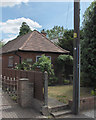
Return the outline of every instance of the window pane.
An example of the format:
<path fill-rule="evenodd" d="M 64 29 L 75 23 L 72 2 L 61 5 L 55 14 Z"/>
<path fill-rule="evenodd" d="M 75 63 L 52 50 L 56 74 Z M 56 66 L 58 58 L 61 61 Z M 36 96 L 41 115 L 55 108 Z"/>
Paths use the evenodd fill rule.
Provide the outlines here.
<path fill-rule="evenodd" d="M 43 57 L 41 56 L 36 56 L 36 62 L 38 62 L 39 58 Z M 45 56 L 48 57 L 51 61 L 51 56 Z"/>
<path fill-rule="evenodd" d="M 9 67 L 13 67 L 13 56 L 11 56 L 9 57 L 9 61 L 8 65 Z"/>
<path fill-rule="evenodd" d="M 32 59 L 31 58 L 27 58 L 27 62 L 32 62 Z"/>

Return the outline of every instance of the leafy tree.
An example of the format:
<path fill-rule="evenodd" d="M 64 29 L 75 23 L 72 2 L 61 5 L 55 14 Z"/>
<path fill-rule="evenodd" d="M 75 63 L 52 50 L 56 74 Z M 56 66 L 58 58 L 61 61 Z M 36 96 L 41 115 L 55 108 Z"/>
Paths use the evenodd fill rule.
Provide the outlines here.
<path fill-rule="evenodd" d="M 43 73 L 46 71 L 47 71 L 49 75 L 54 75 L 54 70 L 52 68 L 51 60 L 47 57 L 44 55 L 43 54 L 41 58 L 39 58 L 38 62 L 34 63 L 33 65 L 33 69 L 36 69 L 38 66 Z"/>
<path fill-rule="evenodd" d="M 74 40 L 73 33 L 74 35 L 74 30 L 65 30 L 65 31 L 62 38 L 60 39 L 59 40 L 57 44 L 58 45 L 64 49 L 68 50 L 69 52 L 70 50 L 70 55 L 74 56 L 73 55 L 73 44 Z M 81 42 L 83 38 L 83 32 L 84 31 L 80 30 L 80 38 Z"/>
<path fill-rule="evenodd" d="M 95 86 L 96 88 L 96 1 L 92 2 L 90 6 L 86 9 L 84 16 L 83 27 L 84 39 L 81 43 L 81 68 L 82 72 L 81 76 L 82 74 L 81 78 L 83 85 L 88 86 Z"/>
<path fill-rule="evenodd" d="M 56 66 L 57 70 L 57 73 L 59 78 L 61 78 L 61 82 L 62 84 L 63 80 L 68 78 L 70 73 L 71 74 L 72 74 L 73 68 L 73 57 L 69 55 L 59 55 L 57 59 L 56 65 L 57 67 Z"/>
<path fill-rule="evenodd" d="M 68 50 L 69 52 L 70 50 L 70 55 L 74 56 L 73 55 L 73 43 L 74 37 L 73 39 L 74 30 L 73 29 L 71 30 L 66 30 L 68 29 L 64 30 L 63 25 L 62 27 L 58 26 L 55 26 L 51 29 L 46 31 L 47 35 L 50 40 L 57 38 L 59 40 L 57 41 L 59 42 L 55 43 L 64 49 Z M 80 38 L 82 41 L 83 37 L 83 30 L 80 30 Z"/>
<path fill-rule="evenodd" d="M 48 37 L 51 41 L 53 39 L 62 37 L 64 33 L 64 29 L 62 25 L 62 27 L 58 26 L 55 26 L 51 29 L 46 31 Z"/>
<path fill-rule="evenodd" d="M 20 28 L 20 31 L 18 36 L 24 35 L 25 34 L 29 32 L 31 32 L 31 30 L 29 26 L 28 26 L 26 22 L 23 22 Z"/>
<path fill-rule="evenodd" d="M 74 31 L 72 30 L 65 30 L 65 31 L 62 38 L 60 39 L 59 40 L 57 44 L 64 49 L 68 50 L 69 52 L 70 50 L 70 55 L 73 55 L 73 39 L 74 41 L 73 35 Z"/>

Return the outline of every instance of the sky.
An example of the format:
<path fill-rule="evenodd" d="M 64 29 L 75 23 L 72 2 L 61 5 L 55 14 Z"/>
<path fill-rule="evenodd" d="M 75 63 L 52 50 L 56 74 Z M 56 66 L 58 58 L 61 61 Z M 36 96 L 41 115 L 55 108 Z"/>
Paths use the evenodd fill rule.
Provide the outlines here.
<path fill-rule="evenodd" d="M 40 31 L 43 29 L 48 30 L 46 29 L 51 29 L 55 26 L 57 25 L 59 26 L 63 26 L 65 30 L 66 29 L 73 29 L 74 27 L 74 2 L 54 2 L 48 2 L 50 1 L 44 2 L 32 2 L 29 0 L 3 0 L 3 2 L 0 2 L 0 11 L 2 14 L 0 17 L 0 40 L 4 41 L 2 42 L 7 42 L 10 40 L 14 39 L 18 35 L 20 27 L 22 23 L 22 22 L 26 22 L 30 27 L 33 31 L 35 29 L 39 31 Z M 82 26 L 83 17 L 84 11 L 85 13 L 86 8 L 88 8 L 90 4 L 93 0 L 89 0 L 91 1 L 84 2 L 84 1 L 80 3 L 80 26 Z M 16 2 L 17 1 L 19 2 Z"/>

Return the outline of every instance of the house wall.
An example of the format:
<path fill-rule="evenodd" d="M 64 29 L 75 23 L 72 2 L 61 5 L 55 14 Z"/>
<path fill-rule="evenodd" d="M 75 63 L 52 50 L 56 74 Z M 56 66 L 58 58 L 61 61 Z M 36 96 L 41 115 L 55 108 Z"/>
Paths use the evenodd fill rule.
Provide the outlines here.
<path fill-rule="evenodd" d="M 17 52 L 18 55 L 21 56 L 21 61 L 22 61 L 27 58 L 32 58 L 32 61 L 35 62 L 36 62 L 36 56 L 42 56 L 40 55 L 45 54 L 47 56 L 51 56 L 51 59 L 53 66 L 55 63 L 56 58 L 61 54 L 47 53 L 42 53 L 28 52 Z M 13 56 L 13 62 L 15 66 L 15 63 L 19 64 L 19 57 L 17 56 L 13 53 L 6 53 L 8 54 L 3 54 L 2 57 L 2 67 L 4 68 L 8 68 L 8 62 L 9 56 Z"/>
<path fill-rule="evenodd" d="M 9 56 L 13 56 L 13 63 L 16 64 L 14 63 L 19 63 L 19 57 L 17 56 L 13 53 L 6 53 L 8 54 L 3 54 L 2 57 L 2 68 L 11 68 L 9 67 L 8 66 Z"/>

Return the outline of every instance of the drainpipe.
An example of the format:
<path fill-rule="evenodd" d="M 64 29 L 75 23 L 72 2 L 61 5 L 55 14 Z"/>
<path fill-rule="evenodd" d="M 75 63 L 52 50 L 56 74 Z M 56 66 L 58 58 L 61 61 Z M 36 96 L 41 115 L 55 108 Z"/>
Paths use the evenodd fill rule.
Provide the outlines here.
<path fill-rule="evenodd" d="M 16 53 L 18 52 L 15 52 L 15 56 L 16 54 L 19 58 L 19 62 L 21 65 L 21 56 Z"/>

